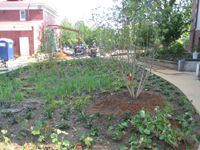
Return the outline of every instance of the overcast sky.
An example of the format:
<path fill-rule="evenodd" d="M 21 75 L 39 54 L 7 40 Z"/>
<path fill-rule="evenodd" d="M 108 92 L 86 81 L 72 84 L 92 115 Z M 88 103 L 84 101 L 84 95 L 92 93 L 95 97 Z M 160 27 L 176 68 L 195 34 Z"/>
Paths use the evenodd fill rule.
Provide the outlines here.
<path fill-rule="evenodd" d="M 69 23 L 70 21 L 73 25 L 76 21 L 80 20 L 84 20 L 85 22 L 88 20 L 92 17 L 92 9 L 94 9 L 100 6 L 102 7 L 106 7 L 107 8 L 112 6 L 113 4 L 113 0 L 40 0 L 46 3 L 51 7 L 55 9 L 55 7 L 60 15 L 59 21 L 62 21 L 66 15 L 67 19 L 68 17 Z"/>
<path fill-rule="evenodd" d="M 87 25 L 87 20 L 89 20 L 92 16 L 92 9 L 94 9 L 100 6 L 103 7 L 105 7 L 105 9 L 110 7 L 114 4 L 113 1 L 114 0 L 30 0 L 31 1 L 37 1 L 46 3 L 48 5 L 54 9 L 58 9 L 57 10 L 60 16 L 58 20 L 60 22 L 64 19 L 65 15 L 68 19 L 70 23 L 71 22 L 73 25 L 76 21 L 80 20 L 84 20 Z M 7 1 L 5 0 L 0 0 L 1 1 Z M 28 0 L 26 0 L 26 1 L 30 1 Z M 120 1 L 122 0 L 118 0 Z"/>

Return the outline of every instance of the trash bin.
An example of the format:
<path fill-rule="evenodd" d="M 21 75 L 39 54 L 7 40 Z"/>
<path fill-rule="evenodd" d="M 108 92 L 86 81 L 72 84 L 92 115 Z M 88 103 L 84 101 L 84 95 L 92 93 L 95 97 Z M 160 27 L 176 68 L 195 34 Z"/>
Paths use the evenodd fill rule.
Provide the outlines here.
<path fill-rule="evenodd" d="M 96 49 L 97 48 L 91 48 L 91 55 L 92 57 L 96 57 L 96 52 L 97 54 Z"/>
<path fill-rule="evenodd" d="M 193 54 L 193 59 L 198 59 L 198 53 L 195 51 Z"/>
<path fill-rule="evenodd" d="M 10 60 L 14 59 L 14 41 L 10 39 L 6 38 L 0 38 L 0 59 L 3 60 Z"/>

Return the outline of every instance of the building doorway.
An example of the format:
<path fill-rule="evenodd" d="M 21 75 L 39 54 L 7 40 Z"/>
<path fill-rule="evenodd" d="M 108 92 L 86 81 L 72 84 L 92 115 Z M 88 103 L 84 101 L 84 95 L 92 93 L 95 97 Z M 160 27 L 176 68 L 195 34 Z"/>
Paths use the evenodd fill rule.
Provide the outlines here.
<path fill-rule="evenodd" d="M 19 37 L 20 49 L 20 54 L 23 55 L 27 56 L 28 55 L 29 57 L 29 38 L 27 37 Z"/>

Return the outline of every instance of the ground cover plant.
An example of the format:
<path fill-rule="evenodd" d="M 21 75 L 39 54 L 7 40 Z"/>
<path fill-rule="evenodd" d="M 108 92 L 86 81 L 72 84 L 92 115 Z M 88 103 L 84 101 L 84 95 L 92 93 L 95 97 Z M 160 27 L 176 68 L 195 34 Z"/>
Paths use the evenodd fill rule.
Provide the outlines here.
<path fill-rule="evenodd" d="M 142 92 L 136 100 L 131 97 L 121 76 L 121 68 L 120 64 L 124 63 L 124 72 L 126 72 L 126 62 L 119 61 L 112 58 L 92 58 L 88 59 L 76 59 L 72 60 L 43 62 L 30 65 L 0 76 L 0 111 L 0 131 L 1 148 L 10 149 L 40 149 L 44 148 L 49 149 L 109 149 L 109 150 L 124 149 L 197 149 L 200 137 L 199 128 L 199 117 L 191 103 L 179 89 L 169 82 L 162 79 L 154 74 L 150 74 Z M 138 75 L 133 82 L 139 82 L 137 81 L 141 76 L 141 66 L 137 65 L 136 71 Z M 129 78 L 129 72 L 127 72 L 123 78 Z"/>

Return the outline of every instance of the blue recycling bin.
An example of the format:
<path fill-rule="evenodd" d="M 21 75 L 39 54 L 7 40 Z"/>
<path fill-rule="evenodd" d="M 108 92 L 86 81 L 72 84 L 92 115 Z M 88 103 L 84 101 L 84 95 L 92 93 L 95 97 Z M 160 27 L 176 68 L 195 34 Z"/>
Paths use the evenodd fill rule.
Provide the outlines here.
<path fill-rule="evenodd" d="M 0 38 L 0 60 L 10 60 L 14 59 L 14 41 L 10 39 L 6 38 Z"/>

